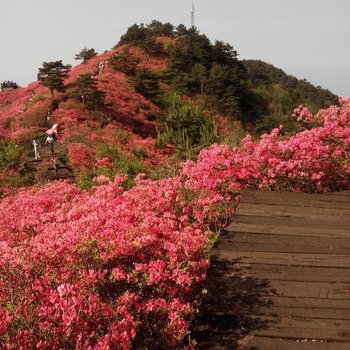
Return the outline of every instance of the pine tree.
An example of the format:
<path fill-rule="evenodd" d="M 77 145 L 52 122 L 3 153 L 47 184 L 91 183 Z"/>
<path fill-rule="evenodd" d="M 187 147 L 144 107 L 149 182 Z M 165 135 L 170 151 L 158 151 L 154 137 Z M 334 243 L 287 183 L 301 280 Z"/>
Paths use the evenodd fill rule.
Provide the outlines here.
<path fill-rule="evenodd" d="M 135 86 L 135 90 L 156 104 L 161 103 L 161 97 L 162 92 L 159 86 L 159 76 L 155 73 L 147 69 L 138 69 L 134 78 Z"/>
<path fill-rule="evenodd" d="M 208 80 L 207 89 L 208 101 L 211 106 L 215 108 L 218 112 L 223 113 L 231 117 L 236 118 L 240 115 L 239 100 L 239 96 L 237 92 L 239 85 L 239 81 L 235 73 L 235 70 L 229 67 L 224 65 L 214 64 L 210 71 Z"/>
<path fill-rule="evenodd" d="M 190 77 L 193 87 L 193 92 L 200 92 L 201 96 L 202 99 L 203 97 L 205 84 L 207 80 L 207 70 L 205 66 L 201 64 L 197 63 L 198 64 L 195 64 L 191 72 Z"/>
<path fill-rule="evenodd" d="M 72 96 L 83 103 L 86 108 L 93 110 L 103 106 L 103 102 L 105 97 L 105 93 L 97 89 L 96 83 L 89 73 L 87 74 L 83 74 L 79 76 L 73 85 L 75 88 L 73 91 Z"/>
<path fill-rule="evenodd" d="M 149 31 L 148 30 L 144 25 L 145 24 L 140 24 L 140 26 L 136 24 L 134 24 L 128 28 L 126 34 L 122 35 L 119 42 L 114 48 L 127 44 L 136 45 L 144 41 Z"/>
<path fill-rule="evenodd" d="M 60 61 L 44 62 L 38 73 L 37 78 L 43 85 L 48 87 L 53 97 L 54 95 L 54 91 L 63 92 L 65 91 L 65 87 L 63 82 L 68 76 L 69 69 L 71 68 L 71 65 L 63 65 L 62 60 L 58 60 Z"/>
<path fill-rule="evenodd" d="M 97 55 L 97 53 L 94 48 L 88 49 L 85 46 L 80 52 L 75 55 L 75 59 L 78 60 L 82 59 L 84 63 L 85 62 L 88 61 L 88 60 Z"/>

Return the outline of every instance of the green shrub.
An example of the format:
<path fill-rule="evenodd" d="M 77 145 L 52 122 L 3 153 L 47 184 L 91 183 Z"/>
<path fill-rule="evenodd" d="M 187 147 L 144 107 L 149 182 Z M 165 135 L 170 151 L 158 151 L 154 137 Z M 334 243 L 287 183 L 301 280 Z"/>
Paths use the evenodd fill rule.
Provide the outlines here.
<path fill-rule="evenodd" d="M 0 140 L 0 169 L 3 170 L 16 170 L 18 169 L 21 162 L 22 148 L 18 146 L 11 142 Z"/>
<path fill-rule="evenodd" d="M 186 156 L 197 153 L 200 149 L 209 145 L 219 140 L 218 132 L 215 123 L 209 118 L 205 116 L 202 108 L 183 103 L 179 97 L 175 96 L 172 105 L 169 109 L 168 113 L 164 118 L 163 123 L 158 130 L 157 145 L 161 147 L 167 144 L 173 144 L 179 152 Z"/>

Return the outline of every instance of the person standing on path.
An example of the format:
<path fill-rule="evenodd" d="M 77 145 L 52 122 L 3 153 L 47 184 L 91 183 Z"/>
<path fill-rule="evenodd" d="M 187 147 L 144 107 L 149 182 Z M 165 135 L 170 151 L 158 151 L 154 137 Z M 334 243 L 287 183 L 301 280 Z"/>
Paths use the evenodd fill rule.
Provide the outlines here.
<path fill-rule="evenodd" d="M 58 167 L 58 161 L 56 156 L 54 154 L 51 158 L 52 164 L 53 162 L 53 167 L 55 174 L 56 175 L 57 175 Z"/>
<path fill-rule="evenodd" d="M 35 138 L 32 143 L 33 143 L 35 158 L 36 160 L 40 158 L 39 147 L 40 149 L 40 141 L 36 138 Z"/>
<path fill-rule="evenodd" d="M 48 135 L 45 142 L 46 143 L 49 145 L 51 152 L 52 155 L 54 155 L 54 138 L 52 134 L 48 134 Z"/>

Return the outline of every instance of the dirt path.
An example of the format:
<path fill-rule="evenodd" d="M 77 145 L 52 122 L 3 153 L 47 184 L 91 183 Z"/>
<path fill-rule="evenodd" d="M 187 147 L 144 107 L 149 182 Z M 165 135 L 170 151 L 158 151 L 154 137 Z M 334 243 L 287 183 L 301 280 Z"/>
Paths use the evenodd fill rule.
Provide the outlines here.
<path fill-rule="evenodd" d="M 208 291 L 194 325 L 193 337 L 198 341 L 198 349 L 301 350 L 341 350 L 350 349 L 350 191 L 330 194 L 309 194 L 251 191 L 244 193 L 233 222 L 220 237 L 213 250 L 206 285 Z"/>

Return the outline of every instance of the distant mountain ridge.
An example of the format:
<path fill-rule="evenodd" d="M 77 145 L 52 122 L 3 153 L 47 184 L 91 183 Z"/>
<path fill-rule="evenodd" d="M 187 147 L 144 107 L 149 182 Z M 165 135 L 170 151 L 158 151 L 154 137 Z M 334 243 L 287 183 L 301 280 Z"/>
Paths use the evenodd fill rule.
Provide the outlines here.
<path fill-rule="evenodd" d="M 278 122 L 285 122 L 285 116 L 289 116 L 295 107 L 302 104 L 309 108 L 315 114 L 320 108 L 326 108 L 331 105 L 336 105 L 338 102 L 338 97 L 330 91 L 319 86 L 316 87 L 305 79 L 298 79 L 295 77 L 287 74 L 281 69 L 277 68 L 271 64 L 258 60 L 242 60 L 247 71 L 250 85 L 256 94 L 264 101 L 266 108 L 265 114 L 260 112 L 258 127 L 262 129 L 261 131 L 267 131 L 273 127 L 278 126 Z"/>

